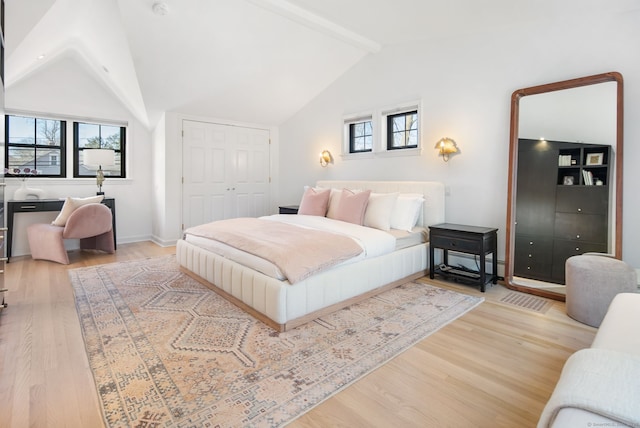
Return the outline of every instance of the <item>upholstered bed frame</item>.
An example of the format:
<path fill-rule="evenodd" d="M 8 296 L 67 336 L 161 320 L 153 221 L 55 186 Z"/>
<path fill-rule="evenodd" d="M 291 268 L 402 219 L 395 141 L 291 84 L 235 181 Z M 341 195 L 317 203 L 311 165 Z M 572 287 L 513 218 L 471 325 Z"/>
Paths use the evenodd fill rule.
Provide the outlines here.
<path fill-rule="evenodd" d="M 292 285 L 288 282 L 275 279 L 203 249 L 183 240 L 178 240 L 176 253 L 182 271 L 195 278 L 276 330 L 284 331 L 426 274 L 428 268 L 427 243 L 405 248 L 386 255 L 336 267 L 313 276 Z M 419 193 L 424 195 L 425 201 L 417 225 L 425 227 L 445 221 L 444 202 L 444 185 L 438 182 L 376 181 L 319 181 L 316 186 L 327 188 L 343 188 L 367 190 L 380 193 Z"/>

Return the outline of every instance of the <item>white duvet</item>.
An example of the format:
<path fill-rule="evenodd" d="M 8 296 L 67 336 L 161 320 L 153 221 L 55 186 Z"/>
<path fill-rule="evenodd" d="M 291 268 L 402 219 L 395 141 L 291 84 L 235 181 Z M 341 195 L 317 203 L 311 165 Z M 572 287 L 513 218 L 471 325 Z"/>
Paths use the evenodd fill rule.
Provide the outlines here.
<path fill-rule="evenodd" d="M 361 258 L 368 258 L 378 256 L 392 252 L 395 248 L 396 239 L 389 233 L 381 230 L 345 222 L 325 217 L 304 215 L 283 215 L 285 214 L 260 217 L 263 219 L 271 220 L 334 233 L 350 237 L 360 245 L 363 249 L 363 255 L 359 256 Z"/>
<path fill-rule="evenodd" d="M 384 231 L 318 216 L 294 215 L 273 215 L 260 218 L 267 220 L 291 224 L 304 228 L 308 228 L 331 232 L 347 236 L 353 239 L 363 250 L 361 254 L 342 263 L 340 265 L 351 263 L 367 258 L 377 257 L 394 251 L 397 239 L 389 233 Z M 286 277 L 277 266 L 266 260 L 244 252 L 217 241 L 187 234 L 185 240 L 198 246 L 235 261 L 271 277 L 285 281 Z"/>

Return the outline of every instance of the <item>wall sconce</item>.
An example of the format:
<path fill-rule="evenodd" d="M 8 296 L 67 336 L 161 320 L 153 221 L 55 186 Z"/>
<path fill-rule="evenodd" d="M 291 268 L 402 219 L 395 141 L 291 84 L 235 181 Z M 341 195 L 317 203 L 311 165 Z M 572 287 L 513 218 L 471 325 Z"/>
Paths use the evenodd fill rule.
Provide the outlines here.
<path fill-rule="evenodd" d="M 333 159 L 331 153 L 327 150 L 323 150 L 320 154 L 320 163 L 322 167 L 325 167 L 329 165 L 327 164 L 333 163 Z"/>
<path fill-rule="evenodd" d="M 435 148 L 439 150 L 439 155 L 442 156 L 444 161 L 447 162 L 451 154 L 458 153 L 458 149 L 455 141 L 445 136 L 436 143 Z"/>

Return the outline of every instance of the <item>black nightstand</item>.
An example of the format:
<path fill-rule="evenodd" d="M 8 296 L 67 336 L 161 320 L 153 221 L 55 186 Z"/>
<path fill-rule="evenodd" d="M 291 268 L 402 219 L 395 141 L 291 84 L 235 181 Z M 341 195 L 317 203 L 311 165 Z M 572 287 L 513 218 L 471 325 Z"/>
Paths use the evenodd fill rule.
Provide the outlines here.
<path fill-rule="evenodd" d="M 290 205 L 288 206 L 280 206 L 279 209 L 279 214 L 296 214 L 298 213 L 299 205 Z"/>
<path fill-rule="evenodd" d="M 484 292 L 486 283 L 490 281 L 495 285 L 497 281 L 497 229 L 484 227 L 444 223 L 429 227 L 429 244 L 430 278 L 433 279 L 436 273 L 446 278 L 460 279 L 480 286 L 481 291 Z M 476 255 L 480 258 L 479 264 L 480 272 L 453 267 L 448 265 L 448 250 Z M 485 267 L 486 254 L 493 253 L 492 262 L 492 274 L 487 274 Z M 435 266 L 434 253 L 436 248 L 442 249 L 443 254 L 442 264 Z"/>

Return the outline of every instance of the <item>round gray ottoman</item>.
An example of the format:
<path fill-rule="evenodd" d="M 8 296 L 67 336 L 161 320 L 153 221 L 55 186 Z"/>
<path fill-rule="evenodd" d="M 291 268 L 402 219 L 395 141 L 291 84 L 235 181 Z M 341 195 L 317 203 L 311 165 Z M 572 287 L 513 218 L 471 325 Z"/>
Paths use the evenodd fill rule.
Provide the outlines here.
<path fill-rule="evenodd" d="M 572 318 L 582 323 L 595 327 L 599 327 L 613 298 L 620 292 L 637 292 L 637 280 L 635 270 L 624 262 L 604 254 L 589 253 L 568 258 L 565 265 L 566 271 L 566 312 Z"/>

